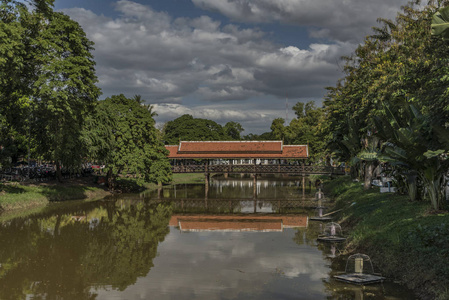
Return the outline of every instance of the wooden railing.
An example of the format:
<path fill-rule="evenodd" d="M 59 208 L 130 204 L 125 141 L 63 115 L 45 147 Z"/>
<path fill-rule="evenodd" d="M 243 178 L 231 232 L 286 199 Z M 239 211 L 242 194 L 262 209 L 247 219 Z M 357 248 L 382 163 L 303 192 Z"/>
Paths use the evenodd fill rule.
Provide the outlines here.
<path fill-rule="evenodd" d="M 292 165 L 255 165 L 251 164 L 243 165 L 207 165 L 180 165 L 172 166 L 173 173 L 240 173 L 263 174 L 285 173 L 286 174 L 322 174 L 345 175 L 345 171 L 344 167 L 314 166 Z"/>

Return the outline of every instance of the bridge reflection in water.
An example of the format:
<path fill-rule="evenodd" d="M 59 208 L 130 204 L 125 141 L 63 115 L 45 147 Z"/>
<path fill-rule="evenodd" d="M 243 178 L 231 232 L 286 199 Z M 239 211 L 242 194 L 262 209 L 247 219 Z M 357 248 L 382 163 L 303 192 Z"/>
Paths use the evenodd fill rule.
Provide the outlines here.
<path fill-rule="evenodd" d="M 256 182 L 251 177 L 243 176 L 239 178 L 226 178 L 218 177 L 204 185 L 182 185 L 165 188 L 156 195 L 153 195 L 152 200 L 161 203 L 171 203 L 174 213 L 170 221 L 170 226 L 178 228 L 181 232 L 220 231 L 240 232 L 247 231 L 270 232 L 280 232 L 287 228 L 306 228 L 308 224 L 308 216 L 317 205 L 314 199 L 315 188 L 309 189 L 306 195 L 303 187 L 302 178 L 295 177 L 281 178 L 264 178 Z M 187 193 L 189 189 L 195 189 L 195 193 Z M 204 194 L 203 198 L 197 196 Z"/>
<path fill-rule="evenodd" d="M 170 202 L 173 206 L 174 211 L 177 213 L 217 213 L 221 214 L 226 213 L 233 214 L 244 213 L 242 214 L 271 213 L 275 214 L 290 213 L 305 213 L 316 208 L 317 202 L 307 198 L 303 200 L 293 199 L 271 199 L 267 198 L 259 199 L 249 199 L 245 198 L 237 199 L 218 199 L 198 198 L 194 199 L 190 198 L 163 198 L 159 199 L 153 199 L 152 202 Z"/>
<path fill-rule="evenodd" d="M 189 213 L 203 212 L 230 213 L 296 213 L 301 210 L 315 208 L 317 204 L 314 198 L 316 190 L 315 186 L 310 180 L 299 177 L 273 178 L 261 178 L 256 182 L 250 177 L 244 176 L 240 178 L 222 178 L 218 177 L 205 184 L 187 185 L 177 185 L 169 187 L 165 187 L 156 194 L 152 194 L 153 201 L 167 201 L 172 202 L 176 212 Z"/>
<path fill-rule="evenodd" d="M 202 231 L 228 231 L 232 232 L 251 231 L 260 231 L 264 232 L 283 231 L 284 228 L 290 228 L 307 227 L 308 223 L 308 215 L 208 215 L 202 214 L 200 215 L 174 215 L 171 217 L 169 225 L 177 227 L 182 231 L 193 231 L 197 232 Z"/>

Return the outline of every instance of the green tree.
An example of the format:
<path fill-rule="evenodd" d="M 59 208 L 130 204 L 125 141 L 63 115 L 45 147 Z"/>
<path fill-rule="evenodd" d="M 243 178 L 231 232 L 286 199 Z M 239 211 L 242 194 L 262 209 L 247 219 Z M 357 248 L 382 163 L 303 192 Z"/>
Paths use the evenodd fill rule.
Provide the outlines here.
<path fill-rule="evenodd" d="M 297 102 L 292 108 L 297 118 L 299 119 L 305 116 L 304 109 L 305 104 L 301 102 Z"/>
<path fill-rule="evenodd" d="M 53 12 L 48 20 L 48 23 L 41 32 L 38 47 L 44 54 L 33 94 L 35 108 L 31 116 L 36 120 L 33 127 L 38 143 L 38 152 L 46 158 L 55 161 L 58 174 L 60 174 L 60 162 L 66 167 L 75 167 L 79 165 L 84 155 L 81 133 L 84 122 L 84 116 L 92 111 L 101 91 L 94 85 L 97 81 L 94 68 L 95 64 L 91 53 L 93 43 L 88 40 L 79 24 L 72 20 L 67 16 L 58 12 Z"/>
<path fill-rule="evenodd" d="M 424 165 L 432 161 L 442 163 L 446 158 L 439 152 L 445 148 L 441 140 L 449 135 L 446 124 L 449 116 L 448 93 L 447 88 L 449 68 L 449 48 L 444 40 L 430 36 L 430 22 L 437 9 L 449 1 L 430 1 L 427 6 L 416 5 L 419 1 L 405 6 L 394 21 L 381 19 L 381 27 L 374 29 L 375 33 L 365 39 L 364 43 L 357 48 L 353 56 L 345 58 L 345 77 L 335 88 L 330 88 L 325 101 L 326 111 L 327 134 L 331 139 L 333 146 L 344 145 L 343 141 L 352 141 L 354 149 L 361 150 L 352 157 L 376 159 L 374 154 L 389 155 L 396 150 L 409 152 L 408 157 Z M 420 172 L 417 168 L 413 170 L 396 165 L 396 176 L 404 177 Z M 379 143 L 370 143 L 370 134 L 381 138 L 386 146 L 380 154 Z M 421 176 L 421 190 L 433 190 L 428 181 Z M 408 144 L 404 142 L 402 133 L 417 131 L 411 135 Z M 440 134 L 430 134 L 430 128 L 439 128 Z M 420 155 L 412 154 L 415 143 Z M 385 132 L 389 130 L 395 130 L 387 135 L 380 136 L 380 132 Z M 410 113 L 410 104 L 415 108 L 416 113 Z M 436 164 L 430 163 L 434 166 L 432 172 L 439 168 Z M 375 122 L 376 118 L 382 119 L 384 122 Z M 363 162 L 368 167 L 369 159 Z M 429 162 L 423 159 L 428 156 Z M 436 202 L 431 200 L 433 207 Z M 358 141 L 352 138 L 358 136 Z M 395 157 L 400 161 L 400 155 Z"/>
<path fill-rule="evenodd" d="M 306 103 L 298 102 L 292 108 L 297 117 L 290 122 L 291 123 L 284 127 L 284 119 L 280 118 L 273 120 L 271 127 L 271 135 L 278 140 L 283 140 L 285 144 L 296 144 L 309 145 L 309 149 L 310 159 L 314 161 L 324 160 L 325 156 L 325 144 L 322 129 L 322 125 L 324 118 L 324 113 L 322 108 L 317 108 L 312 100 Z"/>
<path fill-rule="evenodd" d="M 120 174 L 136 176 L 138 183 L 148 182 L 163 183 L 171 181 L 171 170 L 167 155 L 167 151 L 158 136 L 150 106 L 144 105 L 133 99 L 128 99 L 123 94 L 111 97 L 99 102 L 94 114 L 88 123 L 89 125 L 84 136 L 91 150 L 91 156 L 97 160 L 103 162 L 108 175 L 108 181 L 110 189 L 114 189 L 116 177 Z"/>
<path fill-rule="evenodd" d="M 35 6 L 30 12 L 22 2 L 2 0 L 1 8 L 0 38 L 2 42 L 0 48 L 0 77 L 2 82 L 0 90 L 0 102 L 5 109 L 0 109 L 0 115 L 4 115 L 7 122 L 20 134 L 25 135 L 36 142 L 36 153 L 46 159 L 56 161 L 58 178 L 61 179 L 60 166 L 75 167 L 79 165 L 84 155 L 84 148 L 81 139 L 81 132 L 85 116 L 93 107 L 100 93 L 95 84 L 97 80 L 95 73 L 93 57 L 91 53 L 93 43 L 87 39 L 80 25 L 62 13 L 53 11 L 53 0 L 37 0 L 30 2 Z"/>
<path fill-rule="evenodd" d="M 174 145 L 179 143 L 181 141 L 217 141 L 226 140 L 227 136 L 222 126 L 215 122 L 207 119 L 195 118 L 190 115 L 186 114 L 172 121 L 166 122 L 164 139 L 165 143 Z"/>
<path fill-rule="evenodd" d="M 283 118 L 277 118 L 273 120 L 271 125 L 270 127 L 272 134 L 273 137 L 278 140 L 284 140 L 285 138 L 286 129 L 284 125 L 285 121 Z"/>
<path fill-rule="evenodd" d="M 232 139 L 233 140 L 241 140 L 241 134 L 244 130 L 241 124 L 240 123 L 231 121 L 232 122 L 227 122 L 223 128 L 226 135 Z"/>

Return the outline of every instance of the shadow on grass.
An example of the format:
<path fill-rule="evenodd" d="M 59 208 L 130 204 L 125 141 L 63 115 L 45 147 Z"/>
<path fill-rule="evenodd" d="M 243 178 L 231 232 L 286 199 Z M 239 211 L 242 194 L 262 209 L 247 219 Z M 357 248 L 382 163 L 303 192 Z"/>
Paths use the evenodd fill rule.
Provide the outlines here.
<path fill-rule="evenodd" d="M 74 180 L 70 182 L 64 182 L 66 183 L 44 186 L 40 186 L 38 193 L 46 197 L 50 201 L 80 200 L 82 200 L 94 197 L 104 197 L 107 193 L 107 188 L 96 184 L 94 184 L 94 180 L 90 178 L 87 178 L 79 180 Z"/>
<path fill-rule="evenodd" d="M 124 193 L 139 192 L 145 190 L 145 187 L 143 186 L 138 184 L 135 179 L 125 178 L 118 178 L 116 181 L 116 189 Z"/>
<path fill-rule="evenodd" d="M 13 194 L 17 194 L 24 193 L 25 191 L 25 189 L 21 187 L 15 185 L 11 185 L 7 184 L 8 185 L 2 184 L 0 184 L 0 192 L 4 191 L 7 193 Z"/>
<path fill-rule="evenodd" d="M 95 186 L 83 184 L 77 184 L 73 185 L 63 185 L 45 186 L 41 187 L 40 193 L 44 196 L 50 201 L 82 200 L 90 198 L 96 194 L 100 197 L 106 195 L 104 194 L 108 192 L 107 187 L 98 185 Z M 121 192 L 126 193 L 141 191 L 145 189 L 144 187 L 139 185 L 133 179 L 119 178 L 116 183 L 116 190 Z"/>
<path fill-rule="evenodd" d="M 51 186 L 47 186 L 42 188 L 40 193 L 46 197 L 49 201 L 53 201 L 76 200 L 82 200 L 88 198 L 87 194 L 88 188 L 82 187 L 73 187 Z"/>

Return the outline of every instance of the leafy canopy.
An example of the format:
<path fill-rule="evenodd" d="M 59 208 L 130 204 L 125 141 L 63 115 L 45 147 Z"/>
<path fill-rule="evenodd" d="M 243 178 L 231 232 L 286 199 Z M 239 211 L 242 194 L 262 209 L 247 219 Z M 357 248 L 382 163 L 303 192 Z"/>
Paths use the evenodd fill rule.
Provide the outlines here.
<path fill-rule="evenodd" d="M 134 99 L 129 99 L 122 94 L 113 96 L 99 102 L 94 115 L 89 121 L 89 127 L 85 136 L 92 150 L 91 156 L 104 164 L 109 176 L 114 179 L 120 174 L 128 174 L 136 177 L 139 183 L 148 182 L 167 182 L 171 181 L 171 168 L 167 157 L 168 153 L 163 144 L 158 138 L 157 130 L 155 127 L 155 122 L 152 115 L 151 106 L 144 105 Z"/>

